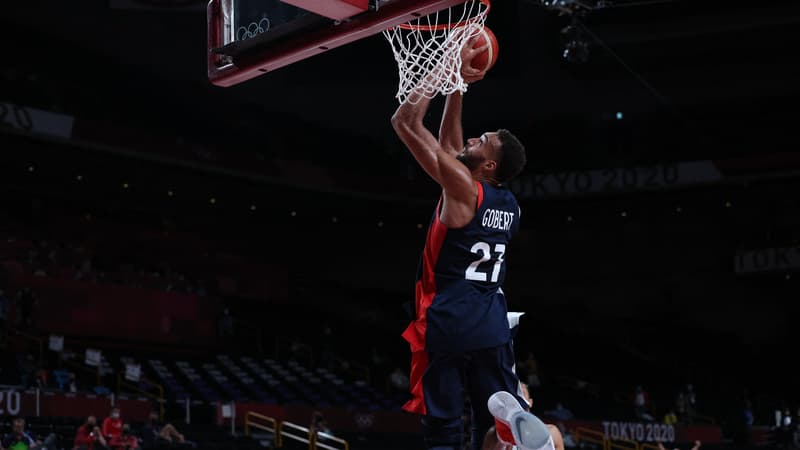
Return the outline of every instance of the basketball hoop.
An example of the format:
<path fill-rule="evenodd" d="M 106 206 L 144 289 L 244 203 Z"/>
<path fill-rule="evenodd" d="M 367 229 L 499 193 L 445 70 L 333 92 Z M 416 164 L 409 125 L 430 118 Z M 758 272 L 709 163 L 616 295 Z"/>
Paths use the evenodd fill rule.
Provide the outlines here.
<path fill-rule="evenodd" d="M 400 103 L 404 102 L 415 88 L 427 98 L 432 98 L 439 93 L 446 95 L 459 91 L 466 92 L 467 86 L 461 74 L 461 50 L 464 44 L 483 30 L 485 21 L 490 8 L 490 0 L 468 0 L 464 3 L 386 30 L 383 33 L 391 45 L 399 71 L 399 83 L 396 97 Z"/>

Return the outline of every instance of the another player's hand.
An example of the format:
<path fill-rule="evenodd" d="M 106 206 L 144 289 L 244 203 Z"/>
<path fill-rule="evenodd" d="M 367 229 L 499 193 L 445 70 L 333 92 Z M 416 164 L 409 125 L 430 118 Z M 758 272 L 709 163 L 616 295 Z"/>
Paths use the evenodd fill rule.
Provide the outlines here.
<path fill-rule="evenodd" d="M 461 73 L 462 77 L 466 83 L 482 80 L 487 72 L 472 67 L 471 63 L 474 58 L 488 49 L 491 44 L 487 42 L 483 45 L 479 47 L 473 47 L 474 44 L 478 37 L 479 36 L 474 36 L 467 41 L 461 50 L 461 61 L 462 59 Z"/>

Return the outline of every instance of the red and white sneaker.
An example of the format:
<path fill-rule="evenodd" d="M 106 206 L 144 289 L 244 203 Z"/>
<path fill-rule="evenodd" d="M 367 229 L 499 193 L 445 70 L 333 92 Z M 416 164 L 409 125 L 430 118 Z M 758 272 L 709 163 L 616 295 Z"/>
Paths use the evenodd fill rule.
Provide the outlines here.
<path fill-rule="evenodd" d="M 554 444 L 547 426 L 536 416 L 524 410 L 515 396 L 505 391 L 498 391 L 489 398 L 487 405 L 490 412 L 495 417 L 495 428 L 499 440 L 506 445 L 514 445 L 520 450 L 554 450 Z"/>

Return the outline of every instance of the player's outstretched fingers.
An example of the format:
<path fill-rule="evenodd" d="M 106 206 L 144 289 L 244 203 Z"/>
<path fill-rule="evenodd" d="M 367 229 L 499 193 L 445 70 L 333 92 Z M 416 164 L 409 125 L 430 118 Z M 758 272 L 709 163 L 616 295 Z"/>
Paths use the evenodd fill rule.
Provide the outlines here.
<path fill-rule="evenodd" d="M 463 64 L 469 66 L 474 58 L 479 55 L 488 50 L 491 44 L 487 42 L 479 47 L 472 47 L 472 43 L 475 38 L 467 45 L 463 48 L 461 54 Z"/>

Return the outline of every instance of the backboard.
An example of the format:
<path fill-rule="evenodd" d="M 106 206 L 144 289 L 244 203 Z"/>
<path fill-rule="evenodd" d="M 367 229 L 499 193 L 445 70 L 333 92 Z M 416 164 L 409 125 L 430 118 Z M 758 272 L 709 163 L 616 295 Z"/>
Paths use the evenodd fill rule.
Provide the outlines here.
<path fill-rule="evenodd" d="M 207 7 L 208 35 L 208 77 L 213 84 L 224 87 L 234 85 L 326 51 L 379 33 L 392 27 L 464 2 L 464 0 L 211 0 Z"/>

